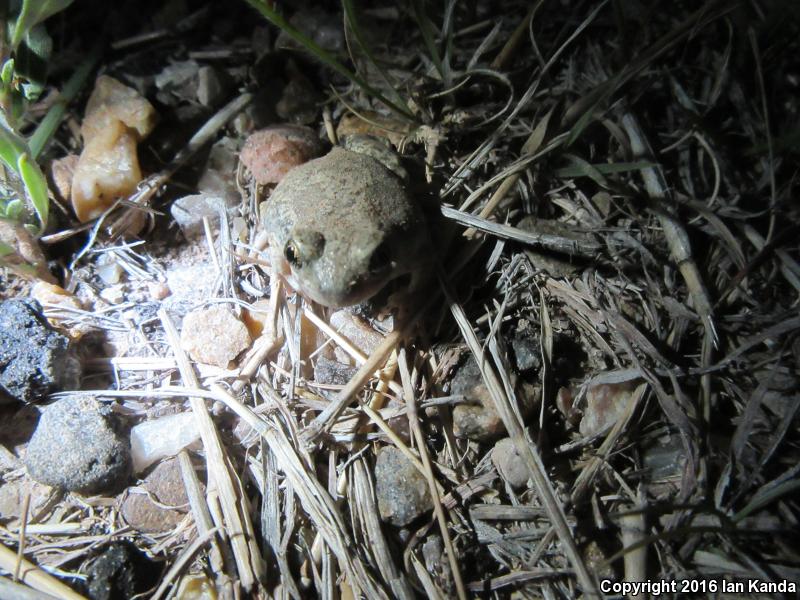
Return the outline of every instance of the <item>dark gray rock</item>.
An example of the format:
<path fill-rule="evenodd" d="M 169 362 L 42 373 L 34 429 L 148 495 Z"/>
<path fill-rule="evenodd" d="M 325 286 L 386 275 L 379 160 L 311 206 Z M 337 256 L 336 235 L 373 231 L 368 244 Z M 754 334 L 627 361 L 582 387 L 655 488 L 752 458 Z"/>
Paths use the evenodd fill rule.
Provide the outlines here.
<path fill-rule="evenodd" d="M 400 450 L 393 446 L 386 446 L 378 454 L 375 469 L 376 491 L 380 516 L 385 521 L 398 526 L 403 526 L 407 525 L 419 516 L 433 508 L 433 504 L 426 479 L 406 457 Z"/>
<path fill-rule="evenodd" d="M 9 398 L 28 403 L 40 401 L 46 398 L 48 394 L 58 391 L 77 389 L 80 381 L 81 367 L 80 362 L 71 350 L 69 338 L 52 328 L 42 314 L 40 305 L 36 301 L 12 299 L 0 302 L 0 402 L 8 402 Z"/>
<path fill-rule="evenodd" d="M 537 370 L 541 369 L 541 352 L 539 346 L 539 339 L 535 332 L 529 329 L 523 329 L 515 333 L 511 340 L 511 344 L 516 364 L 519 372 L 524 373 L 528 371 Z"/>
<path fill-rule="evenodd" d="M 145 592 L 157 583 L 160 569 L 130 542 L 116 542 L 109 545 L 88 568 L 87 576 L 87 590 L 89 598 L 93 600 L 111 600 L 119 598 L 130 598 Z"/>
<path fill-rule="evenodd" d="M 132 465 L 129 440 L 120 433 L 121 427 L 112 413 L 91 396 L 75 396 L 60 400 L 44 408 L 37 427 L 28 445 L 25 463 L 31 477 L 44 484 L 86 494 L 117 491 L 130 477 Z"/>

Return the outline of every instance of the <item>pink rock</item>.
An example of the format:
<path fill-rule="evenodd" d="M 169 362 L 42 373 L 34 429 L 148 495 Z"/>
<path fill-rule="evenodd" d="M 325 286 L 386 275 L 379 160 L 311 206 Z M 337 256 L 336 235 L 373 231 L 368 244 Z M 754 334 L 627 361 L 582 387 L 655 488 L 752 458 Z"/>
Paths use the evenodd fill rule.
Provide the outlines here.
<path fill-rule="evenodd" d="M 320 144 L 314 131 L 307 127 L 292 125 L 282 125 L 269 127 L 255 132 L 248 137 L 240 153 L 240 159 L 242 163 L 250 172 L 256 182 L 262 185 L 278 183 L 293 167 L 300 165 L 317 156 L 320 152 Z"/>

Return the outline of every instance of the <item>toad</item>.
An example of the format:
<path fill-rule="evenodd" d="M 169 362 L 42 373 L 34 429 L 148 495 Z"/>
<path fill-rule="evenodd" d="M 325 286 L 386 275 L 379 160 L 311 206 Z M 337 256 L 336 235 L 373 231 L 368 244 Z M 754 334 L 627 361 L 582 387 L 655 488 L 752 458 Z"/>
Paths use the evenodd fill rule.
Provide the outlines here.
<path fill-rule="evenodd" d="M 261 219 L 268 238 L 271 258 L 277 270 L 291 286 L 312 300 L 326 306 L 337 307 L 357 304 L 371 297 L 393 280 L 405 275 L 411 275 L 410 290 L 417 286 L 431 258 L 429 235 L 424 216 L 407 190 L 402 178 L 404 172 L 395 155 L 375 140 L 354 135 L 346 147 L 335 147 L 326 155 L 292 169 L 275 188 L 268 200 L 261 204 Z"/>

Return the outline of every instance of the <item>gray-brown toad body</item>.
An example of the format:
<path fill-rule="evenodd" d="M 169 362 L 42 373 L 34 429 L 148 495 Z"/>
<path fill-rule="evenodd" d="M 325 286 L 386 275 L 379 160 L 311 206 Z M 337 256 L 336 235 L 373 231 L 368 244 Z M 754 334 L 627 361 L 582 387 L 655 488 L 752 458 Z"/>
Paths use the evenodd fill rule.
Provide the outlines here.
<path fill-rule="evenodd" d="M 262 204 L 262 221 L 268 236 L 272 261 L 291 286 L 319 304 L 335 307 L 357 304 L 375 294 L 392 280 L 410 273 L 413 282 L 418 281 L 419 273 L 430 260 L 430 242 L 425 219 L 399 178 L 375 158 L 335 146 L 326 156 L 308 162 L 291 170 L 277 186 L 268 200 Z"/>

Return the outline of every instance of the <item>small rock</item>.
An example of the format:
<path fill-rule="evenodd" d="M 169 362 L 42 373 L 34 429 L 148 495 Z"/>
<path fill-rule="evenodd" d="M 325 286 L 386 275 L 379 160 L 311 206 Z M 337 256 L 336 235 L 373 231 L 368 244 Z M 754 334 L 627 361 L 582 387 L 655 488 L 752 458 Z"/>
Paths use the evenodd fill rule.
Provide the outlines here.
<path fill-rule="evenodd" d="M 455 437 L 472 439 L 478 441 L 488 440 L 496 437 L 505 431 L 502 421 L 493 406 L 493 401 L 484 383 L 478 366 L 471 357 L 456 371 L 451 384 L 451 394 L 456 395 L 463 395 L 470 404 L 460 404 L 453 409 L 453 429 Z"/>
<path fill-rule="evenodd" d="M 530 329 L 526 328 L 515 332 L 511 340 L 511 344 L 517 368 L 520 373 L 537 370 L 541 369 L 541 362 L 538 336 Z"/>
<path fill-rule="evenodd" d="M 113 600 L 119 598 L 130 598 L 140 595 L 154 587 L 158 580 L 161 570 L 130 542 L 113 542 L 92 562 L 87 571 L 87 590 L 89 597 L 93 600 Z"/>
<path fill-rule="evenodd" d="M 671 494 L 679 484 L 687 458 L 684 447 L 678 435 L 671 434 L 662 437 L 644 449 L 642 456 L 643 465 L 646 472 L 646 480 L 649 492 L 657 498 L 661 493 Z"/>
<path fill-rule="evenodd" d="M 453 434 L 460 439 L 469 439 L 477 441 L 484 441 L 493 439 L 505 432 L 505 428 L 499 416 L 494 409 L 478 405 L 460 404 L 453 409 Z"/>
<path fill-rule="evenodd" d="M 269 127 L 255 132 L 248 137 L 240 153 L 240 159 L 257 183 L 263 185 L 279 183 L 289 170 L 317 156 L 320 151 L 320 143 L 314 131 L 307 127 L 292 125 L 282 125 Z"/>
<path fill-rule="evenodd" d="M 119 426 L 113 414 L 99 402 L 90 396 L 72 396 L 58 401 L 44 408 L 37 427 L 28 445 L 25 463 L 31 477 L 44 484 L 86 494 L 92 494 L 114 490 L 126 482 L 131 472 L 131 459 L 129 442 L 120 435 Z"/>
<path fill-rule="evenodd" d="M 262 335 L 267 331 L 273 330 L 273 312 L 271 306 L 271 301 L 266 299 L 262 299 L 254 302 L 249 307 L 244 309 L 242 313 L 243 320 L 252 338 L 256 339 Z"/>
<path fill-rule="evenodd" d="M 64 307 L 69 309 L 82 310 L 83 307 L 81 303 L 74 295 L 58 285 L 42 281 L 37 281 L 31 289 L 31 297 L 42 305 L 47 304 Z"/>
<path fill-rule="evenodd" d="M 235 176 L 238 159 L 238 152 L 231 137 L 225 137 L 214 144 L 211 149 L 203 171 L 198 181 L 197 186 L 198 191 L 207 196 L 223 197 L 227 206 L 236 206 L 241 200 L 237 189 Z"/>
<path fill-rule="evenodd" d="M 99 296 L 108 303 L 113 305 L 120 304 L 125 300 L 125 288 L 124 284 L 115 284 L 117 285 L 112 285 L 99 291 Z"/>
<path fill-rule="evenodd" d="M 77 389 L 80 381 L 81 365 L 71 350 L 69 338 L 53 329 L 42 314 L 40 305 L 36 301 L 11 299 L 0 303 L 0 402 L 9 397 L 27 403 L 43 400 L 48 394 L 58 391 Z"/>
<path fill-rule="evenodd" d="M 161 92 L 166 92 L 174 95 L 183 100 L 190 100 L 196 98 L 197 81 L 199 68 L 199 64 L 193 60 L 174 62 L 166 66 L 155 76 L 154 81 L 156 88 Z M 167 104 L 174 104 L 166 94 L 159 94 L 159 98 Z"/>
<path fill-rule="evenodd" d="M 432 509 L 433 505 L 426 479 L 403 454 L 400 450 L 392 446 L 387 446 L 379 451 L 375 468 L 376 490 L 380 515 L 383 520 L 397 526 L 403 526 L 407 525 L 419 516 Z"/>
<path fill-rule="evenodd" d="M 366 356 L 370 356 L 383 340 L 383 336 L 372 328 L 367 322 L 345 309 L 333 313 L 330 318 L 330 325 Z M 346 352 L 337 345 L 333 351 L 338 361 L 344 364 L 355 364 L 354 359 Z"/>
<path fill-rule="evenodd" d="M 448 597 L 453 597 L 455 591 L 454 589 L 450 566 L 446 553 L 445 553 L 442 540 L 440 536 L 435 534 L 429 536 L 422 545 L 422 553 L 426 570 L 434 576 L 436 582 L 445 592 Z"/>
<path fill-rule="evenodd" d="M 167 284 L 163 282 L 148 282 L 147 286 L 148 294 L 152 300 L 157 301 L 163 300 L 163 299 L 168 297 L 171 293 L 171 291 Z"/>
<path fill-rule="evenodd" d="M 212 108 L 218 105 L 224 100 L 227 93 L 226 78 L 224 73 L 211 66 L 202 66 L 197 73 L 197 89 L 196 91 L 197 99 L 203 106 Z"/>
<path fill-rule="evenodd" d="M 617 577 L 612 565 L 608 564 L 608 556 L 596 541 L 592 539 L 583 549 L 583 555 L 585 562 L 591 573 L 595 573 L 600 580 L 616 581 Z"/>
<path fill-rule="evenodd" d="M 324 49 L 334 54 L 344 52 L 345 42 L 343 30 L 341 26 L 341 14 L 329 12 L 320 7 L 311 6 L 296 12 L 289 20 L 291 25 Z M 305 47 L 300 44 L 283 31 L 281 31 L 276 41 L 276 48 L 283 49 L 305 50 Z"/>
<path fill-rule="evenodd" d="M 149 134 L 155 126 L 156 116 L 154 107 L 133 89 L 106 75 L 100 75 L 96 81 L 94 89 L 87 103 L 84 120 L 81 126 L 84 147 L 74 171 L 70 198 L 75 214 L 82 223 L 100 215 L 120 196 L 125 197 L 134 192 L 142 179 L 137 152 L 137 143 Z"/>
<path fill-rule="evenodd" d="M 183 197 L 174 201 L 170 208 L 170 213 L 187 238 L 200 237 L 204 234 L 203 218 L 207 216 L 213 228 L 218 229 L 221 210 L 230 211 L 230 208 L 222 198 L 201 193 Z"/>
<path fill-rule="evenodd" d="M 127 523 L 136 530 L 147 533 L 157 533 L 172 530 L 183 520 L 188 509 L 188 501 L 178 461 L 173 459 L 161 463 L 146 477 L 141 486 L 146 493 L 131 492 L 127 494 L 119 511 Z"/>
<path fill-rule="evenodd" d="M 299 125 L 306 125 L 314 122 L 319 111 L 318 103 L 320 99 L 315 88 L 307 78 L 301 72 L 296 72 L 284 88 L 280 99 L 277 103 L 275 109 L 277 114 L 282 120 Z"/>
<path fill-rule="evenodd" d="M 252 340 L 246 326 L 227 307 L 220 305 L 213 305 L 209 307 L 193 311 L 184 318 L 181 336 L 181 345 L 196 362 L 214 365 L 223 368 L 227 368 L 230 362 L 250 346 Z"/>
<path fill-rule="evenodd" d="M 501 477 L 506 481 L 515 489 L 521 489 L 527 486 L 527 482 L 529 478 L 529 473 L 520 455 L 517 451 L 516 446 L 511 438 L 506 438 L 499 440 L 495 445 L 491 454 L 491 459 Z"/>
<path fill-rule="evenodd" d="M 615 384 L 599 384 L 591 386 L 586 392 L 586 406 L 579 427 L 579 431 L 583 436 L 588 437 L 600 434 L 610 429 L 625 412 L 632 397 L 632 393 L 635 386 L 628 382 Z"/>
<path fill-rule="evenodd" d="M 358 369 L 352 365 L 344 364 L 338 361 L 329 359 L 323 356 L 319 356 L 314 365 L 314 374 L 316 383 L 326 385 L 344 385 L 354 376 Z"/>
<path fill-rule="evenodd" d="M 114 285 L 120 282 L 125 271 L 124 270 L 117 259 L 109 254 L 103 254 L 98 260 L 95 266 L 96 272 L 101 281 L 107 285 Z"/>
<path fill-rule="evenodd" d="M 184 412 L 142 422 L 132 428 L 130 434 L 131 450 L 134 473 L 140 473 L 145 470 L 151 465 L 167 457 L 176 455 L 184 448 L 190 445 L 199 439 L 199 432 L 194 415 L 190 412 Z"/>
<path fill-rule="evenodd" d="M 214 581 L 202 574 L 191 574 L 182 577 L 178 585 L 178 590 L 174 597 L 182 600 L 218 600 L 217 588 Z"/>

